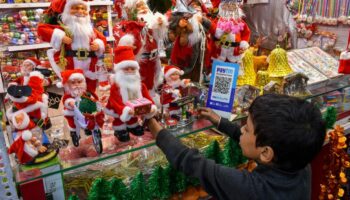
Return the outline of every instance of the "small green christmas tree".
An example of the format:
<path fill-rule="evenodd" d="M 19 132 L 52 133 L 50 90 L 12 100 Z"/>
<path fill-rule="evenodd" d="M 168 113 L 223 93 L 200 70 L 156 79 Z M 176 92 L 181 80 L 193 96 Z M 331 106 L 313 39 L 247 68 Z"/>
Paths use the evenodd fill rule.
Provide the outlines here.
<path fill-rule="evenodd" d="M 326 113 L 323 115 L 323 119 L 326 121 L 326 125 L 327 129 L 333 129 L 333 127 L 337 119 L 337 111 L 335 107 L 331 106 L 332 107 L 327 107 Z"/>
<path fill-rule="evenodd" d="M 102 178 L 97 178 L 93 183 L 88 195 L 88 199 L 91 200 L 108 200 L 110 199 L 109 182 Z"/>
<path fill-rule="evenodd" d="M 110 195 L 111 199 L 120 200 L 128 200 L 130 199 L 130 195 L 128 189 L 125 184 L 124 184 L 122 180 L 116 178 L 112 178 L 109 183 L 109 187 Z"/>
<path fill-rule="evenodd" d="M 155 199 L 168 199 L 170 196 L 169 180 L 168 177 L 164 177 L 165 173 L 163 168 L 159 166 L 156 166 L 148 180 L 148 188 L 152 198 Z"/>
<path fill-rule="evenodd" d="M 237 142 L 230 138 L 229 138 L 225 144 L 223 151 L 221 153 L 221 158 L 220 163 L 228 167 L 236 167 L 238 164 L 240 160 L 240 156 L 241 152 L 239 152 L 239 146 Z"/>
<path fill-rule="evenodd" d="M 219 163 L 220 159 L 220 149 L 219 144 L 215 139 L 214 141 L 210 143 L 210 144 L 205 150 L 204 154 L 206 158 L 214 160 L 217 163 Z"/>
<path fill-rule="evenodd" d="M 169 164 L 164 170 L 165 173 L 164 177 L 169 177 L 169 182 L 170 190 L 172 194 L 174 193 L 181 192 L 185 191 L 188 185 L 187 184 L 187 179 L 185 175 L 181 172 L 178 171 L 173 167 Z"/>
<path fill-rule="evenodd" d="M 132 181 L 130 184 L 130 188 L 131 198 L 133 200 L 150 200 L 149 194 L 143 174 L 140 171 Z"/>
<path fill-rule="evenodd" d="M 77 195 L 73 194 L 70 196 L 69 196 L 68 200 L 79 200 L 79 197 Z"/>
<path fill-rule="evenodd" d="M 79 110 L 83 113 L 87 113 L 91 114 L 97 111 L 97 107 L 96 102 L 95 102 L 88 98 L 83 96 L 81 99 L 79 106 Z"/>

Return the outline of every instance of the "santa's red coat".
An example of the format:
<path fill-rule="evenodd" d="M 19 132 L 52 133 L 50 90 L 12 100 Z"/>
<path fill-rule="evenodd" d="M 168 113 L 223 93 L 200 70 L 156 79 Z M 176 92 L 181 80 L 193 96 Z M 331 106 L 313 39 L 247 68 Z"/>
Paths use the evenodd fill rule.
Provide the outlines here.
<path fill-rule="evenodd" d="M 88 57 L 92 59 L 91 60 L 90 62 L 86 61 L 85 66 L 75 66 L 73 57 L 65 57 L 67 61 L 67 64 L 65 68 L 71 70 L 77 67 L 83 69 L 87 84 L 87 89 L 90 91 L 95 92 L 96 88 L 97 79 L 96 75 L 94 75 L 95 70 L 95 66 L 98 60 L 98 56 L 101 56 L 102 54 L 106 45 L 106 39 L 104 35 L 95 29 L 94 30 L 94 38 L 90 38 L 89 44 L 87 50 L 89 50 L 90 45 L 97 39 L 101 40 L 104 43 L 102 44 L 99 43 L 100 50 L 98 51 L 103 51 L 101 52 L 94 52 L 97 56 L 95 57 Z M 55 32 L 55 29 L 59 29 L 59 30 L 63 31 L 62 27 L 58 25 L 43 24 L 39 24 L 38 27 L 38 35 L 42 40 L 46 42 L 50 42 L 53 47 L 59 51 L 54 54 L 54 59 L 56 63 L 59 61 L 60 49 L 61 48 L 56 46 L 57 42 L 61 42 L 62 41 L 57 41 L 54 36 Z M 76 49 L 72 49 L 72 45 L 67 45 L 66 43 L 64 46 L 65 50 L 78 50 Z"/>
<path fill-rule="evenodd" d="M 106 110 L 110 111 L 108 112 L 110 113 L 106 113 L 118 119 L 121 118 L 121 117 L 127 106 L 124 104 L 127 102 L 123 102 L 123 100 L 120 88 L 115 82 L 111 87 L 109 100 L 108 101 L 106 106 Z M 139 96 L 138 98 L 145 98 L 151 101 L 153 106 L 154 106 L 154 103 L 151 97 L 145 84 L 141 83 L 141 97 Z M 125 98 L 126 101 L 131 100 L 133 99 L 131 99 Z"/>
<path fill-rule="evenodd" d="M 22 164 L 28 163 L 29 162 L 33 160 L 35 158 L 31 157 L 28 153 L 26 153 L 24 148 L 25 142 L 22 138 L 23 137 L 20 137 L 13 142 L 8 150 L 9 155 L 10 154 L 15 153 L 17 157 L 19 162 Z"/>

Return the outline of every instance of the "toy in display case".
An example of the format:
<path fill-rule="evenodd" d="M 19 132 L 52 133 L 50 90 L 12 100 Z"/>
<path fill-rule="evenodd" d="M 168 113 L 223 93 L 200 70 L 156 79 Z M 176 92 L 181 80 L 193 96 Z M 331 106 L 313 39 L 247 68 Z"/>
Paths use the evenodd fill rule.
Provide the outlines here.
<path fill-rule="evenodd" d="M 333 91 L 335 92 L 328 93 L 328 94 L 324 96 L 324 102 L 325 106 L 330 107 L 328 106 L 332 106 L 338 110 L 336 111 L 341 111 L 342 109 L 342 102 L 343 96 L 342 98 L 342 93 L 338 91 Z"/>
<path fill-rule="evenodd" d="M 350 88 L 344 88 L 343 93 L 343 103 L 342 107 L 343 111 L 349 111 L 350 109 Z"/>
<path fill-rule="evenodd" d="M 263 87 L 263 94 L 277 94 L 281 93 L 281 85 L 278 83 L 274 81 L 271 81 Z"/>
<path fill-rule="evenodd" d="M 282 90 L 283 94 L 291 96 L 304 97 L 310 95 L 311 93 L 307 88 L 307 83 L 309 79 L 307 76 L 301 73 L 298 73 L 294 72 L 284 77 L 283 83 L 282 86 Z"/>
<path fill-rule="evenodd" d="M 256 97 L 260 95 L 260 90 L 257 88 L 253 86 L 249 85 L 245 85 L 238 88 L 235 101 L 235 113 L 240 114 L 244 114 L 248 109 L 251 104 Z"/>
<path fill-rule="evenodd" d="M 103 33 L 104 36 L 107 37 L 109 36 L 108 23 L 108 17 L 107 8 L 105 7 L 99 7 L 97 8 L 92 8 L 90 12 L 90 17 L 91 15 L 92 22 L 99 32 Z"/>

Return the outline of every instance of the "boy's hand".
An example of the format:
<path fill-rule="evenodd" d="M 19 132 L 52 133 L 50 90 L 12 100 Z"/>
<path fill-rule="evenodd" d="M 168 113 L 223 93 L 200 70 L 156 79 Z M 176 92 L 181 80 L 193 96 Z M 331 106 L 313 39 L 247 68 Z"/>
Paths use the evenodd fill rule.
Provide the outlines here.
<path fill-rule="evenodd" d="M 211 109 L 209 108 L 202 107 L 198 109 L 199 113 L 199 116 L 202 118 L 206 119 L 210 121 L 216 126 L 218 126 L 221 117 L 217 114 Z"/>
<path fill-rule="evenodd" d="M 146 124 L 148 127 L 150 131 L 155 138 L 157 138 L 158 133 L 164 128 L 155 120 L 157 119 L 152 118 L 148 120 L 147 119 L 147 124 Z"/>

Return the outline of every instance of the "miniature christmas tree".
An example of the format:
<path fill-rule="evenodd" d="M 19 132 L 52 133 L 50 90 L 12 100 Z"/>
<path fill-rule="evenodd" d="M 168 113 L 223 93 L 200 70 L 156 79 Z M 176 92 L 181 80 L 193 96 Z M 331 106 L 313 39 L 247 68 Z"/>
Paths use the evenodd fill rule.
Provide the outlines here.
<path fill-rule="evenodd" d="M 221 154 L 221 161 L 220 163 L 226 166 L 231 167 L 236 167 L 238 164 L 240 160 L 239 150 L 239 146 L 236 141 L 233 141 L 230 137 L 225 144 L 224 148 Z"/>
<path fill-rule="evenodd" d="M 93 101 L 87 97 L 83 96 L 81 99 L 80 103 L 79 104 L 79 110 L 83 113 L 87 113 L 91 114 L 97 111 L 97 107 L 96 102 Z"/>
<path fill-rule="evenodd" d="M 153 171 L 151 175 L 148 180 L 148 190 L 150 194 L 153 199 L 168 199 L 170 195 L 170 191 L 168 178 L 164 178 L 165 173 L 163 168 L 159 166 L 157 166 Z"/>
<path fill-rule="evenodd" d="M 349 155 L 347 151 L 348 146 L 347 145 L 347 139 L 344 134 L 344 128 L 337 125 L 333 131 L 329 135 L 329 142 L 330 148 L 328 153 L 325 157 L 324 163 L 325 163 L 323 168 L 325 173 L 323 180 L 320 186 L 321 188 L 321 192 L 318 199 L 340 199 L 344 197 L 345 189 L 347 185 L 347 181 L 346 172 L 350 167 L 350 160 Z"/>
<path fill-rule="evenodd" d="M 214 160 L 217 163 L 219 163 L 220 159 L 220 149 L 219 144 L 215 139 L 214 141 L 210 143 L 210 144 L 205 150 L 204 154 L 206 158 Z"/>
<path fill-rule="evenodd" d="M 336 121 L 337 115 L 337 111 L 335 107 L 331 106 L 332 107 L 327 107 L 326 113 L 324 114 L 323 118 L 326 122 L 326 125 L 327 129 L 332 129 Z"/>
<path fill-rule="evenodd" d="M 186 177 L 183 173 L 176 170 L 170 165 L 168 165 L 164 170 L 164 177 L 168 177 L 169 179 L 169 184 L 171 193 L 182 192 L 186 190 L 187 186 L 187 182 Z"/>
<path fill-rule="evenodd" d="M 72 196 L 69 196 L 68 200 L 79 200 L 78 196 L 74 194 L 70 195 Z"/>
<path fill-rule="evenodd" d="M 130 184 L 130 189 L 131 199 L 134 200 L 147 200 L 151 199 L 149 196 L 149 194 L 146 183 L 143 176 L 142 172 L 139 172 L 134 178 Z"/>
<path fill-rule="evenodd" d="M 120 200 L 128 200 L 130 199 L 130 195 L 128 189 L 125 184 L 124 184 L 122 180 L 116 178 L 112 178 L 109 183 L 109 187 L 110 195 L 111 199 Z"/>
<path fill-rule="evenodd" d="M 88 195 L 88 199 L 91 200 L 108 200 L 110 199 L 109 182 L 102 178 L 97 178 L 93 183 Z"/>

